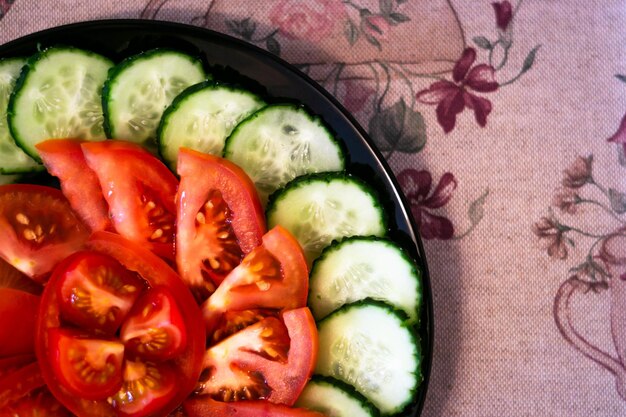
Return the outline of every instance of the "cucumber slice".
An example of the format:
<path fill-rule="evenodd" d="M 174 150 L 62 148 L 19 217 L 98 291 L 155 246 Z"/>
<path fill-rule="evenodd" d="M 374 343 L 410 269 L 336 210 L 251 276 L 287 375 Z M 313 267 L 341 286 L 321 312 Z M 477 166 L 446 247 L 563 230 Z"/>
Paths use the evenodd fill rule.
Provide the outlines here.
<path fill-rule="evenodd" d="M 22 71 L 11 96 L 8 111 L 8 120 L 11 133 L 17 144 L 31 157 L 40 162 L 35 145 L 44 140 L 54 138 L 78 138 L 88 140 L 101 140 L 106 138 L 104 132 L 101 99 L 101 87 L 112 64 L 110 60 L 92 52 L 70 47 L 54 47 L 43 50 L 31 57 Z"/>
<path fill-rule="evenodd" d="M 324 250 L 312 267 L 309 286 L 309 306 L 316 320 L 320 320 L 343 305 L 367 298 L 384 301 L 404 311 L 412 323 L 418 322 L 418 310 L 421 298 L 420 276 L 414 264 L 401 248 L 390 240 L 371 237 L 352 237 L 332 245 Z"/>
<path fill-rule="evenodd" d="M 10 184 L 14 182 L 20 178 L 20 176 L 18 175 L 0 175 L 0 185 L 3 185 Z"/>
<path fill-rule="evenodd" d="M 309 264 L 334 240 L 357 235 L 366 235 L 383 236 L 386 232 L 386 219 L 382 208 L 373 189 L 360 180 L 344 173 L 322 173 L 299 177 L 271 196 L 267 209 L 268 224 L 270 228 L 276 225 L 281 225 L 291 232 L 302 246 Z"/>
<path fill-rule="evenodd" d="M 263 108 L 238 125 L 227 140 L 224 151 L 224 156 L 243 168 L 254 182 L 264 206 L 269 195 L 293 179 L 304 174 L 343 170 L 345 165 L 345 157 L 341 146 L 318 117 L 311 115 L 301 107 L 289 104 L 275 104 Z"/>
<path fill-rule="evenodd" d="M 261 98 L 248 91 L 224 85 L 220 85 L 210 82 L 204 82 L 190 87 L 182 92 L 164 112 L 157 133 L 157 138 L 160 154 L 172 170 L 176 173 L 177 155 L 180 147 L 185 147 L 221 157 L 226 139 L 239 122 L 265 105 Z"/>
<path fill-rule="evenodd" d="M 156 49 L 126 58 L 111 70 L 103 88 L 103 105 L 105 117 L 105 129 L 108 137 L 128 140 L 154 148 L 157 128 L 165 108 L 172 103 L 173 99 L 186 88 L 207 78 L 202 64 L 199 59 L 177 51 L 166 49 Z"/>
<path fill-rule="evenodd" d="M 315 373 L 336 378 L 351 385 L 369 400 L 385 415 L 401 412 L 414 399 L 414 395 L 421 378 L 420 368 L 421 356 L 418 340 L 406 322 L 404 314 L 383 303 L 370 300 L 345 305 L 319 323 L 319 352 Z"/>
<path fill-rule="evenodd" d="M 9 99 L 21 70 L 26 63 L 26 59 L 20 58 L 0 59 L 0 174 L 11 174 L 38 171 L 44 169 L 41 165 L 37 163 L 17 146 L 11 134 L 8 126 L 7 113 Z"/>
<path fill-rule="evenodd" d="M 377 409 L 363 396 L 354 390 L 354 388 L 334 378 L 318 376 L 313 376 L 302 392 L 295 404 L 296 407 L 306 408 L 311 410 L 318 411 L 329 417 L 375 417 L 379 414 Z"/>

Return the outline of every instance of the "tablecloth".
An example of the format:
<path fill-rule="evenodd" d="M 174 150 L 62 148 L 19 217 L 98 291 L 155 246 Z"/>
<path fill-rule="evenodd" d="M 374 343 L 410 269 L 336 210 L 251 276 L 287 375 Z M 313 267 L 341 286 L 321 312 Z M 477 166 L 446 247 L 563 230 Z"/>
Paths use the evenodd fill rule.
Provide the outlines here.
<path fill-rule="evenodd" d="M 137 18 L 175 21 L 211 28 L 247 40 L 295 64 L 336 96 L 367 130 L 392 167 L 406 195 L 424 241 L 433 290 L 435 317 L 434 365 L 423 416 L 613 416 L 626 414 L 626 291 L 622 288 L 626 275 L 626 5 L 622 1 L 556 0 L 549 1 L 415 0 L 120 0 L 116 1 L 60 0 L 0 0 L 0 44 L 43 28 L 76 21 L 109 18 Z"/>

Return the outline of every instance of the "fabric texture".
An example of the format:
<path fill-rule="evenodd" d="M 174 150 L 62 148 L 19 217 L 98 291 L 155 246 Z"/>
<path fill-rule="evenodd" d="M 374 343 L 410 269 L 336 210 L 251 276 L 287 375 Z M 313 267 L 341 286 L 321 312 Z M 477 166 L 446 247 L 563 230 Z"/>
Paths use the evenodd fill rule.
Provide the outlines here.
<path fill-rule="evenodd" d="M 58 0 L 0 0 L 0 43 L 55 25 L 93 19 L 136 18 L 176 21 L 212 28 L 259 45 L 295 64 L 337 97 L 368 131 L 392 167 L 406 195 L 423 238 L 433 287 L 435 314 L 434 363 L 424 416 L 616 416 L 626 414 L 626 332 L 623 328 L 626 308 L 621 286 L 626 277 L 626 137 L 626 63 L 626 8 L 621 1 L 577 0 L 498 2 L 475 0 L 266 0 L 144 0 L 105 2 Z"/>

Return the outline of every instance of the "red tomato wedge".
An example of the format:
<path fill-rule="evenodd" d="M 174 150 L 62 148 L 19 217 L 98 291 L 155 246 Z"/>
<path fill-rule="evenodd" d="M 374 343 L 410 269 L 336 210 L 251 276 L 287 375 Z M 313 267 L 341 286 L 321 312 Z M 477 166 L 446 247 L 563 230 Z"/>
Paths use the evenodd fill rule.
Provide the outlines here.
<path fill-rule="evenodd" d="M 230 401 L 264 399 L 274 403 L 293 405 L 313 372 L 318 350 L 318 335 L 314 320 L 308 308 L 305 307 L 286 311 L 282 315 L 282 320 L 270 317 L 251 325 L 218 343 L 207 350 L 204 360 L 204 370 L 200 379 L 200 387 L 198 393 L 222 401 Z"/>
<path fill-rule="evenodd" d="M 202 307 L 208 334 L 213 331 L 222 314 L 227 311 L 233 311 L 263 308 L 278 309 L 291 309 L 305 306 L 308 293 L 308 269 L 302 249 L 296 239 L 285 229 L 277 225 L 263 236 L 262 245 L 257 247 L 245 257 L 241 264 L 234 269 L 224 280 L 216 290 L 205 302 Z"/>
<path fill-rule="evenodd" d="M 205 348 L 205 334 L 201 313 L 192 295 L 177 274 L 161 259 L 147 249 L 116 234 L 96 231 L 87 244 L 90 251 L 80 252 L 65 260 L 56 268 L 43 294 L 36 334 L 36 351 L 45 380 L 54 396 L 71 411 L 78 415 L 101 416 L 124 416 L 165 415 L 177 407 L 195 389 L 202 366 L 202 359 Z M 69 321 L 63 314 L 60 286 L 70 281 L 65 276 L 84 259 L 97 259 L 103 257 L 112 259 L 129 274 L 138 276 L 145 284 L 142 295 L 135 299 L 127 314 L 123 314 L 121 329 L 134 329 L 135 337 L 124 340 L 115 336 L 129 331 L 123 330 L 107 336 L 99 329 Z M 62 358 L 57 337 L 58 332 L 69 335 L 68 344 L 77 343 L 77 350 L 85 339 L 90 342 L 86 349 L 97 348 L 91 356 L 87 353 L 84 361 L 96 368 L 98 364 L 107 363 L 105 370 L 114 369 L 104 377 L 117 378 L 118 351 L 123 353 L 118 389 L 93 387 L 94 393 L 91 400 L 83 395 L 78 396 L 63 375 L 72 364 L 54 368 L 55 358 Z M 163 349 L 147 353 L 135 346 L 126 346 L 136 337 L 147 343 L 143 348 L 156 347 Z M 120 275 L 116 268 L 112 267 L 112 275 Z M 102 268 L 111 267 L 111 263 L 103 262 Z M 84 383 L 88 383 L 89 373 L 85 373 Z M 81 334 L 71 334 L 72 330 Z M 151 340 L 155 334 L 161 335 Z M 138 334 L 143 330 L 143 337 Z"/>
<path fill-rule="evenodd" d="M 32 354 L 23 354 L 4 357 L 0 359 L 0 379 L 12 372 L 24 366 L 36 361 L 36 357 Z"/>
<path fill-rule="evenodd" d="M 87 165 L 81 146 L 85 141 L 78 139 L 52 139 L 40 143 L 36 145 L 43 162 L 49 173 L 59 178 L 62 191 L 75 211 L 92 231 L 109 230 L 113 229 L 108 213 L 108 204 L 104 198 L 98 177 Z"/>
<path fill-rule="evenodd" d="M 59 261 L 81 248 L 89 233 L 88 229 L 76 215 L 67 200 L 59 190 L 43 186 L 19 184 L 0 186 L 0 257 L 20 271 L 39 282 L 45 282 L 47 275 Z"/>
<path fill-rule="evenodd" d="M 23 291 L 37 295 L 43 291 L 43 286 L 40 284 L 34 281 L 5 261 L 4 259 L 0 258 L 0 288 L 10 288 Z"/>
<path fill-rule="evenodd" d="M 0 417 L 70 417 L 73 415 L 57 401 L 45 387 L 32 391 L 32 392 L 0 410 Z"/>
<path fill-rule="evenodd" d="M 139 145 L 115 140 L 108 140 L 101 142 L 86 142 L 81 145 L 87 164 L 95 173 L 100 183 L 103 195 L 109 207 L 109 213 L 116 231 L 129 240 L 148 245 L 151 250 L 160 256 L 170 259 L 175 258 L 173 249 L 176 214 L 176 206 L 174 200 L 178 184 L 177 179 L 161 161 Z"/>
<path fill-rule="evenodd" d="M 181 180 L 177 196 L 177 218 L 176 257 L 178 269 L 183 279 L 202 300 L 215 289 L 229 272 L 239 264 L 244 256 L 261 244 L 261 239 L 265 229 L 265 222 L 263 210 L 253 182 L 242 169 L 225 159 L 183 148 L 179 151 L 178 170 Z"/>
<path fill-rule="evenodd" d="M 7 288 L 0 288 L 0 357 L 4 357 L 21 354 L 30 354 L 34 353 L 34 337 L 35 327 L 40 301 L 40 297 L 23 291 Z"/>
<path fill-rule="evenodd" d="M 215 417 L 325 417 L 325 414 L 310 410 L 299 408 L 294 408 L 279 404 L 275 404 L 265 401 L 253 400 L 249 401 L 225 402 L 216 401 L 209 398 L 197 397 L 188 400 L 183 403 L 183 408 L 189 417 L 204 417 L 208 416 Z"/>
<path fill-rule="evenodd" d="M 45 385 L 38 362 L 34 362 L 24 366 L 6 375 L 0 379 L 0 410 L 2 410 L 7 406 L 16 402 L 34 390 Z"/>

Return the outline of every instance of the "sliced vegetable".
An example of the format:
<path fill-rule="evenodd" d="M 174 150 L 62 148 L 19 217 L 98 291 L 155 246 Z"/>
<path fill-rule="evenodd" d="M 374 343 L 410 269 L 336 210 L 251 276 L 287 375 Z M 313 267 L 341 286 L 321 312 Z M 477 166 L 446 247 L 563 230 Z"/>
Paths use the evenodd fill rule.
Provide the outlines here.
<path fill-rule="evenodd" d="M 0 410 L 4 410 L 8 406 L 23 398 L 37 388 L 43 387 L 45 383 L 41 373 L 39 364 L 34 362 L 21 367 L 14 371 L 9 373 L 0 379 Z"/>
<path fill-rule="evenodd" d="M 33 391 L 0 410 L 0 417 L 13 417 L 17 416 L 22 417 L 72 417 L 72 414 L 53 397 L 47 388 L 43 387 Z"/>
<path fill-rule="evenodd" d="M 35 144 L 37 149 L 44 164 L 49 173 L 59 178 L 62 190 L 74 210 L 89 227 L 92 231 L 113 230 L 109 214 L 108 205 L 103 195 L 99 180 L 94 171 L 90 169 L 86 162 L 81 146 L 85 141 L 77 139 L 54 139 Z"/>
<path fill-rule="evenodd" d="M 343 170 L 345 165 L 345 157 L 341 146 L 318 117 L 312 115 L 300 106 L 288 104 L 274 104 L 261 109 L 240 123 L 227 140 L 224 151 L 224 156 L 243 168 L 255 183 L 263 204 L 271 193 L 280 188 L 296 177 L 304 174 Z"/>
<path fill-rule="evenodd" d="M 60 191 L 49 187 L 33 185 L 16 184 L 0 186 L 0 257 L 25 274 L 39 282 L 45 282 L 47 275 L 59 261 L 81 248 L 88 235 L 88 230 L 78 218 Z"/>
<path fill-rule="evenodd" d="M 299 408 L 294 408 L 279 404 L 273 404 L 266 401 L 252 400 L 248 401 L 224 402 L 216 401 L 209 398 L 198 397 L 187 400 L 183 403 L 184 411 L 191 417 L 204 417 L 208 416 L 215 417 L 325 417 L 326 415 L 317 412 Z"/>
<path fill-rule="evenodd" d="M 272 196 L 267 208 L 267 219 L 269 227 L 281 225 L 291 232 L 297 239 L 303 248 L 309 264 L 318 257 L 322 250 L 334 240 L 357 235 L 366 235 L 383 236 L 386 232 L 386 218 L 378 198 L 373 189 L 355 177 L 340 173 L 327 173 L 300 177 L 290 183 Z"/>
<path fill-rule="evenodd" d="M 205 355 L 202 375 L 199 388 L 196 392 L 200 395 L 207 395 L 220 401 L 228 401 L 266 399 L 270 402 L 291 405 L 295 402 L 311 375 L 316 359 L 318 347 L 317 330 L 312 316 L 307 307 L 285 311 L 282 315 L 282 320 L 273 317 L 269 317 L 249 326 L 208 349 Z"/>
<path fill-rule="evenodd" d="M 183 147 L 209 154 L 221 157 L 226 139 L 239 122 L 264 105 L 261 98 L 248 91 L 230 86 L 218 84 L 211 82 L 203 82 L 190 87 L 185 90 L 175 98 L 173 102 L 165 111 L 161 119 L 157 134 L 160 154 L 174 172 L 177 168 L 178 150 Z"/>
<path fill-rule="evenodd" d="M 176 200 L 178 208 L 176 246 L 176 257 L 178 269 L 183 279 L 200 300 L 204 300 L 234 267 L 239 264 L 242 258 L 260 244 L 265 228 L 265 221 L 258 196 L 251 181 L 243 171 L 232 163 L 224 159 L 187 149 L 180 149 L 178 170 L 181 180 Z"/>
<path fill-rule="evenodd" d="M 421 295 L 420 276 L 414 264 L 402 250 L 401 248 L 389 240 L 372 237 L 350 237 L 325 249 L 313 265 L 310 280 L 309 305 L 316 320 L 320 320 L 343 305 L 349 303 L 367 298 L 371 298 L 384 301 L 404 311 L 413 323 L 417 322 Z"/>
<path fill-rule="evenodd" d="M 105 119 L 105 128 L 109 138 L 119 138 L 146 145 L 155 148 L 156 131 L 164 110 L 180 92 L 192 85 L 203 81 L 206 77 L 201 60 L 178 51 L 163 49 L 156 49 L 126 58 L 111 70 L 102 90 Z"/>
<path fill-rule="evenodd" d="M 103 195 L 108 204 L 110 216 L 116 231 L 127 239 L 144 244 L 160 256 L 172 259 L 175 255 L 173 250 L 176 213 L 174 198 L 179 182 L 163 163 L 139 145 L 127 142 L 109 140 L 104 142 L 82 143 L 82 148 L 88 165 L 95 173 L 99 180 Z"/>
<path fill-rule="evenodd" d="M 0 334 L 0 357 L 4 357 L 21 354 L 30 354 L 34 353 L 34 336 L 35 326 L 40 299 L 40 297 L 26 292 L 9 288 L 0 288 Z"/>
<path fill-rule="evenodd" d="M 264 235 L 262 244 L 247 255 L 241 264 L 234 269 L 202 306 L 206 326 L 209 333 L 216 328 L 215 324 L 223 313 L 230 311 L 237 311 L 262 308 L 277 309 L 291 309 L 305 306 L 308 289 L 308 272 L 302 250 L 292 235 L 281 227 L 277 226 Z"/>
<path fill-rule="evenodd" d="M 9 99 L 21 70 L 27 60 L 20 58 L 10 58 L 8 59 L 0 59 L 0 174 L 10 174 L 39 171 L 43 170 L 43 167 L 26 154 L 21 148 L 16 145 L 8 127 L 7 112 Z"/>
<path fill-rule="evenodd" d="M 327 377 L 314 376 L 304 389 L 297 401 L 295 406 L 307 409 L 318 411 L 330 417 L 375 417 L 379 415 L 378 410 L 363 396 L 357 392 L 350 386 L 340 381 L 333 378 Z"/>
<path fill-rule="evenodd" d="M 104 139 L 103 119 L 101 95 L 101 88 L 113 63 L 104 57 L 89 51 L 68 47 L 51 47 L 37 53 L 30 58 L 22 71 L 11 96 L 8 109 L 8 120 L 11 133 L 18 145 L 36 161 L 40 160 L 35 144 L 53 138 L 78 138 L 88 140 Z"/>
<path fill-rule="evenodd" d="M 43 286 L 40 284 L 34 281 L 1 258 L 0 259 L 0 289 L 5 288 L 10 288 L 38 295 L 43 291 Z"/>
<path fill-rule="evenodd" d="M 404 314 L 383 303 L 371 300 L 345 305 L 319 323 L 319 357 L 315 373 L 336 378 L 352 386 L 376 406 L 383 414 L 388 415 L 400 412 L 411 402 L 418 384 L 421 380 L 420 368 L 421 354 L 418 341 L 408 325 Z"/>

